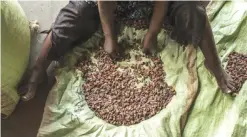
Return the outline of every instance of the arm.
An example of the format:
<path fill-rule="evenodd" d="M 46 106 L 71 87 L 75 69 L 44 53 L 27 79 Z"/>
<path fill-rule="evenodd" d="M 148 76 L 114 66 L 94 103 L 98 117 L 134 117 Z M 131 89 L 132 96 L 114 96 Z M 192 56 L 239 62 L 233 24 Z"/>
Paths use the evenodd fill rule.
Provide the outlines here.
<path fill-rule="evenodd" d="M 165 15 L 167 14 L 168 6 L 169 2 L 165 1 L 156 1 L 154 7 L 154 9 L 150 25 L 147 33 L 144 39 L 143 45 L 144 47 L 144 52 L 148 54 L 153 47 L 156 46 L 157 42 L 157 36 L 161 29 L 162 25 L 164 21 Z"/>
<path fill-rule="evenodd" d="M 116 36 L 115 33 L 114 15 L 114 11 L 116 7 L 116 2 L 102 1 L 98 1 L 98 7 L 100 16 L 101 24 L 102 22 L 102 27 L 105 37 L 115 38 L 114 37 Z"/>
<path fill-rule="evenodd" d="M 205 66 L 215 77 L 218 84 L 218 85 L 223 92 L 230 93 L 235 90 L 235 87 L 234 82 L 231 77 L 227 74 L 223 68 L 222 68 L 220 59 L 218 55 L 214 39 L 212 30 L 209 22 L 207 18 L 206 20 L 206 25 L 203 37 L 199 46 L 205 58 Z"/>
<path fill-rule="evenodd" d="M 164 21 L 165 16 L 167 13 L 168 6 L 168 2 L 166 1 L 156 1 L 155 4 L 153 13 L 150 25 L 148 31 L 148 33 L 150 33 L 157 36 L 161 29 L 162 25 Z"/>
<path fill-rule="evenodd" d="M 116 8 L 116 2 L 111 1 L 98 1 L 98 6 L 100 17 L 101 22 L 103 31 L 105 36 L 105 40 L 104 47 L 105 51 L 110 54 L 110 55 L 115 53 L 117 42 L 117 38 L 115 29 L 114 16 L 114 11 Z"/>

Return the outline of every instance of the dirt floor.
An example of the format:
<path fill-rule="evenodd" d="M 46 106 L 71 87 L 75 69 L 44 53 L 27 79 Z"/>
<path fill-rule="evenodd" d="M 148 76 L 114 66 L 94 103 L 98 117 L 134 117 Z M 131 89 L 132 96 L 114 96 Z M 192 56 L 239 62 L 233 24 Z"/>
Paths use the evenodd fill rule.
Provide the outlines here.
<path fill-rule="evenodd" d="M 24 102 L 20 101 L 12 115 L 8 119 L 4 120 L 2 120 L 1 133 L 2 131 L 1 136 L 4 137 L 35 137 L 36 135 L 41 121 L 45 103 L 48 92 L 51 88 L 53 82 L 49 83 L 46 82 L 39 86 L 39 90 L 38 90 L 35 98 L 27 102 Z"/>

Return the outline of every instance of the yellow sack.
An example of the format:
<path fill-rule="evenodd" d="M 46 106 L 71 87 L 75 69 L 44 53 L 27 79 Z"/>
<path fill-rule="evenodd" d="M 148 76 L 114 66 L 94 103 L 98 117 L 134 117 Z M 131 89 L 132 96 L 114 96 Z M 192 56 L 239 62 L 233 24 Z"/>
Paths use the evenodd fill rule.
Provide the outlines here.
<path fill-rule="evenodd" d="M 19 100 L 19 97 L 16 90 L 16 86 L 20 79 L 27 66 L 29 57 L 30 39 L 30 34 L 29 23 L 26 17 L 24 12 L 17 1 L 1 1 L 1 69 L 1 73 L 2 71 L 1 78 L 1 109 L 2 109 L 1 113 L 3 118 L 7 117 L 14 111 L 15 107 Z"/>

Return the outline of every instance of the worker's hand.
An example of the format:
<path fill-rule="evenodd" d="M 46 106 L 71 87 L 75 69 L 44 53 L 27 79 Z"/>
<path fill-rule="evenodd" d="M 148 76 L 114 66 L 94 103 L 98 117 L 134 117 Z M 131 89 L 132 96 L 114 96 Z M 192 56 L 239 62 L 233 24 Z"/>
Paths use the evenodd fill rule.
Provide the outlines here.
<path fill-rule="evenodd" d="M 116 56 L 118 52 L 117 40 L 114 39 L 109 37 L 105 37 L 104 48 L 104 49 L 112 58 L 116 57 Z"/>
<path fill-rule="evenodd" d="M 151 34 L 153 33 L 148 32 L 145 36 L 143 43 L 143 52 L 146 54 L 151 54 L 152 50 L 156 47 L 157 43 L 157 35 L 155 34 Z"/>
<path fill-rule="evenodd" d="M 147 55 L 148 54 L 152 52 L 152 48 L 153 50 L 157 44 L 157 37 L 159 32 L 160 32 L 164 19 L 164 18 L 167 13 L 167 11 L 169 3 L 168 1 L 156 1 L 154 7 L 154 9 L 151 21 L 149 27 L 148 31 L 144 39 L 143 45 L 144 51 Z"/>

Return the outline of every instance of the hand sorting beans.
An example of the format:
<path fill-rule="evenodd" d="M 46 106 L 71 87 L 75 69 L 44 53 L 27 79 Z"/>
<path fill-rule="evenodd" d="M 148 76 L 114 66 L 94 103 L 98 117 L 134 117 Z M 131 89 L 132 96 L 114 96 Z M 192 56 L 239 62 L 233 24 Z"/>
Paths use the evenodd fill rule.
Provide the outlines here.
<path fill-rule="evenodd" d="M 97 51 L 95 57 L 97 63 L 91 61 L 93 60 L 84 60 L 78 64 L 78 68 L 84 73 L 84 77 L 86 81 L 83 87 L 86 101 L 91 109 L 95 111 L 96 115 L 109 123 L 116 125 L 129 125 L 136 124 L 140 122 L 153 116 L 166 107 L 175 93 L 174 89 L 166 84 L 164 81 L 165 75 L 163 68 L 163 64 L 160 58 L 156 57 L 152 57 L 151 60 L 144 62 L 143 60 L 146 56 L 138 54 L 135 57 L 136 63 L 126 66 L 116 65 L 105 51 L 102 49 Z M 123 61 L 129 62 L 129 58 L 122 58 Z"/>
<path fill-rule="evenodd" d="M 234 92 L 239 92 L 239 91 L 244 83 L 247 79 L 247 55 L 240 54 L 236 52 L 233 52 L 229 54 L 228 57 L 229 58 L 228 61 L 226 69 L 227 73 L 231 75 L 231 76 L 234 81 L 236 87 L 236 91 Z"/>

